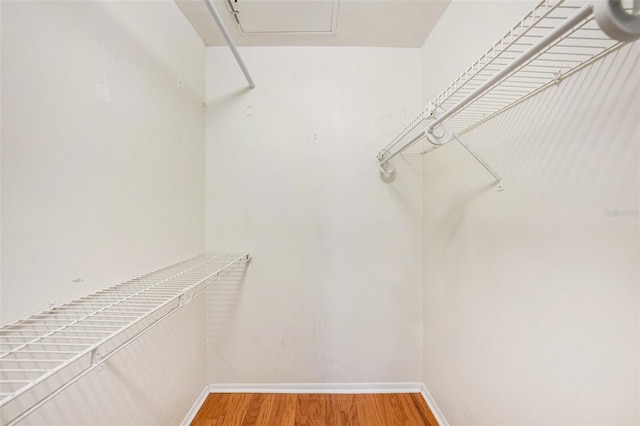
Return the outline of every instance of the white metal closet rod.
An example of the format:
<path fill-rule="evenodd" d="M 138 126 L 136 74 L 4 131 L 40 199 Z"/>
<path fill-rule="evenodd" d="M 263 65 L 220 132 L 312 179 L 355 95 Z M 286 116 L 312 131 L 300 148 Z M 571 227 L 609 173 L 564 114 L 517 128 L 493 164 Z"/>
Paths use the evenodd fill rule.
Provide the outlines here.
<path fill-rule="evenodd" d="M 502 69 L 465 97 L 434 120 L 422 131 L 400 148 L 392 154 L 379 158 L 379 163 L 385 163 L 416 143 L 422 138 L 426 136 L 427 132 L 431 132 L 441 123 L 464 108 L 501 80 L 507 76 L 555 41 L 572 28 L 591 15 L 593 10 L 591 4 L 586 4 L 573 15 L 569 17 L 553 30 L 543 37 L 513 60 Z"/>
<path fill-rule="evenodd" d="M 213 18 L 221 32 L 240 67 L 251 88 L 255 88 L 255 84 L 248 71 L 228 31 L 214 5 L 212 0 L 205 0 L 205 3 Z"/>

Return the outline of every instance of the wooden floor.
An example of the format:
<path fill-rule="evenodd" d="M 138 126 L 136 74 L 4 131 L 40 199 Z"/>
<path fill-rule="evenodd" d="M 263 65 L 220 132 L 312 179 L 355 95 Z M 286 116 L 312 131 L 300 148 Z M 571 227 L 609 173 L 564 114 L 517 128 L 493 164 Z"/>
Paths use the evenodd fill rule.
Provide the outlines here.
<path fill-rule="evenodd" d="M 357 426 L 434 425 L 438 424 L 422 397 L 419 393 L 388 394 L 254 394 L 229 393 L 225 394 L 210 394 L 192 422 L 192 426 L 235 425 L 273 425 L 277 426 L 300 425 L 348 425 Z"/>

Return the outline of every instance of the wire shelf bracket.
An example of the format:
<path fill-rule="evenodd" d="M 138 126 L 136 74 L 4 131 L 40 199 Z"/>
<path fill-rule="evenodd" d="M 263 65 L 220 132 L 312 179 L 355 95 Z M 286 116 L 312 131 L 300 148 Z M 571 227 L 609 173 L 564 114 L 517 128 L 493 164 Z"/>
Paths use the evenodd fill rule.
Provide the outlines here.
<path fill-rule="evenodd" d="M 640 39 L 640 0 L 625 2 L 618 0 L 595 0 L 591 3 L 566 0 L 542 0 L 431 102 L 427 107 L 386 146 L 378 153 L 377 158 L 381 173 L 388 174 L 394 171 L 392 163 L 395 157 L 425 138 L 432 145 L 420 153 L 425 154 L 455 139 L 486 169 L 498 180 L 498 189 L 502 190 L 502 180 L 460 137 L 476 127 L 550 87 L 559 84 L 567 77 L 620 48 L 626 43 Z"/>
<path fill-rule="evenodd" d="M 188 304 L 195 298 L 232 271 L 248 265 L 252 259 L 249 253 L 239 254 L 203 254 L 131 280 L 0 327 L 0 414 L 2 422 L 7 426 L 16 424 L 36 409 L 85 375 L 97 368 L 103 368 L 105 361 L 162 320 Z"/>

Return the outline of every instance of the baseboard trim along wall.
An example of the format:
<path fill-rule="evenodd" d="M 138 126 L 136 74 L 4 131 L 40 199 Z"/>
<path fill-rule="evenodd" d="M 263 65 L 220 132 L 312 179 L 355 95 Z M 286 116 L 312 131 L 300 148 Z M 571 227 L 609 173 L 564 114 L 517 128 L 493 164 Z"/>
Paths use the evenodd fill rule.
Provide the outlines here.
<path fill-rule="evenodd" d="M 420 392 L 440 426 L 449 426 L 448 422 L 439 408 L 433 397 L 432 397 L 424 383 L 422 383 Z"/>
<path fill-rule="evenodd" d="M 210 393 L 312 393 L 355 394 L 394 393 L 420 393 L 441 426 L 449 426 L 445 418 L 424 384 L 419 382 L 393 382 L 391 383 L 276 383 L 254 384 L 210 384 L 204 388 L 182 422 L 180 426 L 188 426 L 193 420 Z"/>
<path fill-rule="evenodd" d="M 211 392 L 210 389 L 210 385 L 206 385 L 192 406 L 187 413 L 183 420 L 180 424 L 180 426 L 189 426 L 194 419 L 201 407 L 204 403 L 206 399 Z"/>
<path fill-rule="evenodd" d="M 213 384 L 208 386 L 211 393 L 320 393 L 348 394 L 351 393 L 357 394 L 376 393 L 412 393 L 421 392 L 421 383 L 415 382 L 396 382 L 392 383 L 279 383 L 257 384 Z"/>

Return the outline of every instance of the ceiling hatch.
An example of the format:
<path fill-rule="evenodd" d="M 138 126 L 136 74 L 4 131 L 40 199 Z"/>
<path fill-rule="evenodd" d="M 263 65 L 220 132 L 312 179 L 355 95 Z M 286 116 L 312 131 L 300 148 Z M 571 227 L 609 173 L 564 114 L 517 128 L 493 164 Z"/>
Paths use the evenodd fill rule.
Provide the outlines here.
<path fill-rule="evenodd" d="M 249 34 L 334 34 L 336 29 L 338 6 L 339 0 L 227 0 L 227 4 L 234 15 L 236 23 L 242 33 Z"/>

